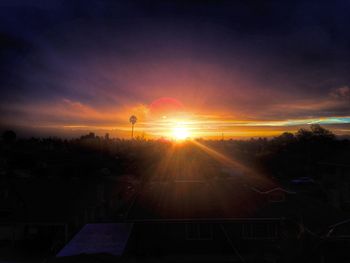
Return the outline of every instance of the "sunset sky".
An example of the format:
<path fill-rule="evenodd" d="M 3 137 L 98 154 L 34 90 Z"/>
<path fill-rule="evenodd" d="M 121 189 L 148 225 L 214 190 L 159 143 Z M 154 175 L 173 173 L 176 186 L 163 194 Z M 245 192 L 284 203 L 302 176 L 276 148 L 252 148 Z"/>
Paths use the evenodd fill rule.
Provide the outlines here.
<path fill-rule="evenodd" d="M 62 136 L 77 136 L 90 131 L 99 134 L 110 133 L 112 137 L 130 137 L 129 115 L 135 115 L 139 118 L 135 126 L 136 135 L 144 135 L 151 138 L 171 137 L 174 130 L 185 129 L 191 137 L 218 138 L 240 138 L 256 136 L 274 136 L 286 131 L 295 131 L 312 123 L 319 123 L 340 135 L 350 135 L 350 1 L 344 1 L 159 1 L 34 1 L 2 0 L 0 7 L 0 128 L 5 129 L 11 128 L 25 135 Z"/>

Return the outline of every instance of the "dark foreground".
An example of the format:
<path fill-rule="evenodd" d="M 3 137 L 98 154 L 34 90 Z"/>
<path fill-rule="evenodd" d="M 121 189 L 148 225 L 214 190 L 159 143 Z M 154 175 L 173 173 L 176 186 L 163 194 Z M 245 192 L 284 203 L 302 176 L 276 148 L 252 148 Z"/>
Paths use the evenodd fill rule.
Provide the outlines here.
<path fill-rule="evenodd" d="M 303 130 L 294 135 L 286 133 L 271 140 L 261 139 L 246 141 L 205 141 L 201 140 L 176 144 L 164 141 L 126 140 L 114 140 L 99 138 L 92 134 L 75 140 L 43 139 L 19 140 L 9 134 L 1 140 L 0 171 L 0 262 L 11 262 L 193 262 L 350 262 L 348 250 L 350 246 L 350 145 L 348 140 L 340 140 L 322 127 L 313 126 L 311 131 Z"/>

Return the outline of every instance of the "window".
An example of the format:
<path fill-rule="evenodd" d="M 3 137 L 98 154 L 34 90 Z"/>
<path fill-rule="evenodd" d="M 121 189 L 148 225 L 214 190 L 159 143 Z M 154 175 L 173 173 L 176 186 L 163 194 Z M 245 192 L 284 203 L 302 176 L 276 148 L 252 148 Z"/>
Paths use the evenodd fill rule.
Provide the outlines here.
<path fill-rule="evenodd" d="M 186 224 L 186 239 L 189 240 L 211 240 L 213 236 L 212 224 L 202 223 L 188 223 L 190 224 Z"/>
<path fill-rule="evenodd" d="M 274 191 L 268 194 L 268 200 L 271 202 L 281 202 L 285 201 L 285 193 L 284 193 L 280 191 Z"/>
<path fill-rule="evenodd" d="M 247 223 L 243 224 L 242 231 L 242 237 L 246 239 L 274 239 L 278 237 L 278 225 L 272 222 L 254 222 L 250 223 Z"/>

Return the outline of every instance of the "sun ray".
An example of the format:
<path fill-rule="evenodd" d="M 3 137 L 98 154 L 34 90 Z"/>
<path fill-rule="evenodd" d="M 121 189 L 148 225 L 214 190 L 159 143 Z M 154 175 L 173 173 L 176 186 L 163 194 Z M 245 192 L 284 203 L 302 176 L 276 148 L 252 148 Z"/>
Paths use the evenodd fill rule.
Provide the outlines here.
<path fill-rule="evenodd" d="M 259 185 L 264 186 L 277 187 L 278 183 L 273 180 L 262 174 L 257 172 L 238 161 L 221 153 L 216 150 L 209 147 L 195 140 L 192 140 L 191 143 L 198 147 L 210 156 L 224 165 L 230 169 L 237 170 L 241 172 L 243 176 L 239 178 L 241 178 L 246 184 L 258 186 Z"/>

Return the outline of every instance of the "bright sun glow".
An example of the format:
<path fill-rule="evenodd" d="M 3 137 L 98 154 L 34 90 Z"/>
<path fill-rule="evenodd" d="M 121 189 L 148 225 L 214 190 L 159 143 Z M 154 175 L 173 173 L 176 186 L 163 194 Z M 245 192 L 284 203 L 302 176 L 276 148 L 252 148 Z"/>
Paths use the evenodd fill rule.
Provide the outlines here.
<path fill-rule="evenodd" d="M 188 138 L 190 134 L 189 133 L 188 129 L 187 129 L 184 127 L 175 127 L 174 129 L 173 127 L 172 133 L 175 139 L 178 140 L 184 140 Z"/>

